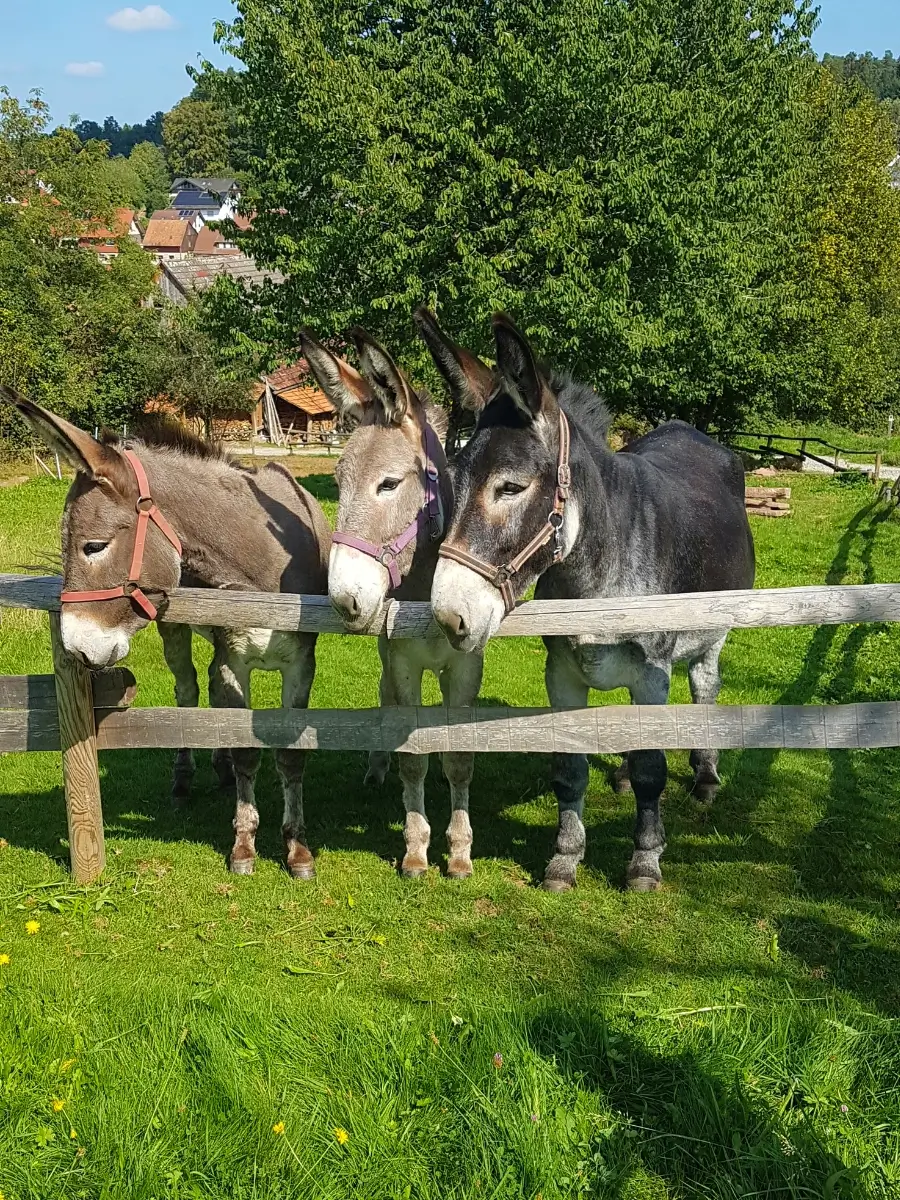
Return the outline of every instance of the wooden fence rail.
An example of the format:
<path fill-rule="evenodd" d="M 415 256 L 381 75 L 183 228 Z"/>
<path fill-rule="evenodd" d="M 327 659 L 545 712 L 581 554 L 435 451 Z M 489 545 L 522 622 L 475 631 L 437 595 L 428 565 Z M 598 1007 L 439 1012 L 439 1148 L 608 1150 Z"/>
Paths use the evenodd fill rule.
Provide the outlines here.
<path fill-rule="evenodd" d="M 502 622 L 497 637 L 590 634 L 614 638 L 624 634 L 716 628 L 744 628 L 900 621 L 900 583 L 726 591 L 579 600 L 552 600 L 523 602 Z M 288 631 L 345 634 L 344 627 L 326 597 L 177 588 L 161 608 L 161 619 L 174 622 L 241 628 L 257 627 Z M 0 606 L 54 611 L 59 607 L 60 578 L 54 576 L 0 575 Z M 385 632 L 391 638 L 443 637 L 434 622 L 427 602 L 389 602 L 382 625 L 366 632 L 370 634 Z"/>
<path fill-rule="evenodd" d="M 571 709 L 480 707 L 472 708 L 426 707 L 348 710 L 131 709 L 136 687 L 130 672 L 118 670 L 94 676 L 62 652 L 58 626 L 59 578 L 0 574 L 0 607 L 20 607 L 50 612 L 55 675 L 0 678 L 0 752 L 62 749 L 73 874 L 82 882 L 96 878 L 105 863 L 97 751 L 111 749 L 255 747 L 354 750 L 611 753 L 643 748 L 791 749 L 836 749 L 900 746 L 900 702 L 820 706 L 735 705 L 605 706 Z M 900 584 L 758 590 L 572 601 L 534 601 L 520 605 L 502 624 L 498 636 L 589 634 L 610 639 L 643 632 L 900 621 Z M 325 597 L 176 589 L 166 601 L 164 619 L 194 624 L 345 633 Z M 393 638 L 440 636 L 426 603 L 391 602 L 381 629 Z"/>

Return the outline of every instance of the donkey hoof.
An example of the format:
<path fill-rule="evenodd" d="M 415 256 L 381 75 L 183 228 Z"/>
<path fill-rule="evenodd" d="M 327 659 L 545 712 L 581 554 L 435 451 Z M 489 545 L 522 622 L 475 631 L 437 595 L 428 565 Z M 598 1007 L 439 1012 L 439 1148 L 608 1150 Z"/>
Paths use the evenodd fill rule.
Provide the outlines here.
<path fill-rule="evenodd" d="M 239 875 L 252 875 L 254 871 L 255 861 L 253 858 L 236 858 L 232 857 L 229 864 L 231 873 Z"/>
<path fill-rule="evenodd" d="M 288 864 L 288 870 L 292 879 L 299 881 L 307 881 L 314 880 L 316 876 L 316 872 L 314 864 L 310 863 L 297 863 L 292 865 Z"/>
<path fill-rule="evenodd" d="M 568 879 L 557 877 L 545 877 L 542 884 L 542 889 L 554 893 L 561 893 L 569 891 L 573 889 L 575 885 L 574 879 Z"/>
<path fill-rule="evenodd" d="M 416 879 L 425 876 L 427 872 L 427 865 L 421 865 L 413 863 L 409 864 L 404 863 L 401 867 L 401 873 L 404 878 L 411 879 Z"/>
<path fill-rule="evenodd" d="M 473 873 L 473 869 L 471 863 L 451 862 L 447 866 L 447 877 L 452 880 L 462 881 L 471 877 Z"/>
<path fill-rule="evenodd" d="M 716 799 L 720 785 L 717 783 L 695 783 L 692 792 L 694 798 L 702 807 L 710 807 Z"/>
<path fill-rule="evenodd" d="M 642 892 L 650 892 L 660 890 L 662 886 L 662 882 L 661 878 L 650 876 L 634 876 L 627 879 L 627 888 L 629 891 Z"/>

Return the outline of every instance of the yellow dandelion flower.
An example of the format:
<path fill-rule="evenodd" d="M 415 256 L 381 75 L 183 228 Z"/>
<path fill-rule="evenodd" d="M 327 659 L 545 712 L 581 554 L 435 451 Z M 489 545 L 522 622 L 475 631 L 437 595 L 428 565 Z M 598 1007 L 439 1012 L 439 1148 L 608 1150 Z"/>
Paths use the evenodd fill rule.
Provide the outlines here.
<path fill-rule="evenodd" d="M 59 1069 L 60 1073 L 64 1073 L 68 1071 L 75 1063 L 76 1059 L 72 1058 L 62 1062 Z"/>
<path fill-rule="evenodd" d="M 0 967 L 9 965 L 11 961 L 9 954 L 5 953 L 0 953 Z"/>
<path fill-rule="evenodd" d="M 336 1139 L 341 1146 L 345 1145 L 349 1140 L 349 1133 L 343 1127 L 336 1127 L 333 1131 Z"/>
<path fill-rule="evenodd" d="M 70 1132 L 69 1136 L 71 1140 L 77 1140 L 77 1133 L 74 1128 L 70 1128 Z"/>
<path fill-rule="evenodd" d="M 285 1124 L 282 1120 L 273 1125 L 272 1129 L 274 1134 L 279 1135 L 283 1135 L 285 1131 Z"/>
<path fill-rule="evenodd" d="M 37 934 L 40 929 L 40 922 L 34 919 L 31 919 L 25 922 L 25 928 L 27 935 L 32 936 Z"/>
<path fill-rule="evenodd" d="M 60 1098 L 54 1098 L 52 1101 L 52 1109 L 54 1113 L 61 1113 L 65 1107 L 66 1101 Z"/>

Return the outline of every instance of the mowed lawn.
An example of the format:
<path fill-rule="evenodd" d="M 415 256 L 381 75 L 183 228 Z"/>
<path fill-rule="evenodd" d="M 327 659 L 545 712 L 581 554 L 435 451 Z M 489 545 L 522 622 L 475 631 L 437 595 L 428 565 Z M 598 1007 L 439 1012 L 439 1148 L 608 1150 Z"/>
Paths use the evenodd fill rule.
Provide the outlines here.
<path fill-rule="evenodd" d="M 319 856 L 315 883 L 294 884 L 279 867 L 280 793 L 270 759 L 259 777 L 261 859 L 253 878 L 228 876 L 232 802 L 216 790 L 207 755 L 200 754 L 194 803 L 185 814 L 169 806 L 169 752 L 110 752 L 101 757 L 109 865 L 101 884 L 78 890 L 67 879 L 66 826 L 58 755 L 6 756 L 0 767 L 0 1181 L 5 1200 L 287 1200 L 291 1198 L 534 1200 L 588 1196 L 614 1200 L 900 1197 L 900 751 L 723 754 L 724 787 L 712 811 L 702 811 L 688 794 L 687 754 L 670 754 L 664 891 L 633 896 L 621 890 L 634 810 L 606 781 L 614 760 L 595 759 L 586 810 L 589 844 L 577 891 L 557 897 L 537 889 L 556 829 L 547 755 L 479 757 L 472 789 L 475 877 L 451 883 L 436 866 L 419 882 L 398 878 L 402 815 L 396 768 L 381 792 L 363 789 L 364 753 L 313 755 L 306 776 L 309 841 Z M 895 699 L 900 688 L 900 628 L 869 626 L 744 631 L 731 635 L 724 657 L 724 702 L 813 703 Z M 876 509 L 870 485 L 792 476 L 795 515 L 785 521 L 755 520 L 760 586 L 891 581 L 900 579 L 900 523 Z M 47 479 L 0 490 L 0 569 L 12 569 L 54 550 L 65 487 Z M 371 639 L 322 638 L 314 705 L 363 706 L 376 703 L 376 649 Z M 496 702 L 544 704 L 542 644 L 510 639 L 488 647 L 483 698 Z M 45 617 L 5 611 L 0 629 L 0 671 L 11 673 L 50 670 Z M 136 638 L 130 658 L 143 705 L 174 703 L 155 629 Z M 449 792 L 434 762 L 426 785 L 436 861 L 443 850 Z M 255 679 L 257 704 L 276 704 L 275 678 Z M 672 699 L 687 701 L 686 675 L 679 668 Z M 329 500 L 334 482 L 318 475 L 310 483 Z"/>

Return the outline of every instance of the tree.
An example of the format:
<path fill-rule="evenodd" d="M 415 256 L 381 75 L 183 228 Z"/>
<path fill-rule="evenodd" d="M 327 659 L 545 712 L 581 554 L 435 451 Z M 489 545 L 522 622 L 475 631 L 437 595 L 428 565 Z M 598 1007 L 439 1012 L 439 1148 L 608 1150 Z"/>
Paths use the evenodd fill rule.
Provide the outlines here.
<path fill-rule="evenodd" d="M 796 227 L 805 229 L 798 266 L 793 310 L 776 330 L 777 378 L 772 374 L 781 410 L 805 417 L 826 418 L 860 427 L 872 424 L 900 391 L 900 191 L 892 186 L 887 167 L 897 151 L 889 115 L 858 82 L 842 83 L 824 69 L 815 78 L 806 120 L 808 145 L 803 183 L 795 198 L 800 217 Z"/>
<path fill-rule="evenodd" d="M 102 127 L 95 121 L 86 120 L 77 122 L 73 127 L 76 134 L 82 141 L 99 140 L 107 140 L 110 154 L 114 156 L 121 155 L 128 156 L 136 145 L 147 142 L 162 146 L 163 138 L 163 112 L 159 111 L 149 117 L 146 122 L 130 125 L 120 125 L 114 117 L 107 117 Z"/>
<path fill-rule="evenodd" d="M 330 334 L 358 321 L 370 325 L 424 372 L 426 357 L 411 331 L 409 311 L 416 302 L 431 301 L 455 337 L 485 352 L 490 315 L 496 308 L 510 309 L 548 358 L 603 386 L 617 407 L 634 406 L 651 416 L 676 413 L 702 422 L 734 423 L 768 388 L 764 340 L 783 305 L 786 270 L 796 257 L 790 231 L 779 225 L 811 63 L 807 40 L 813 20 L 802 0 L 614 0 L 601 6 L 568 0 L 464 0 L 438 5 L 402 0 L 387 13 L 364 0 L 241 1 L 237 20 L 218 29 L 219 39 L 244 66 L 229 86 L 251 134 L 244 204 L 258 213 L 244 245 L 263 266 L 278 267 L 290 277 L 273 299 L 272 313 L 285 349 L 305 321 Z"/>
<path fill-rule="evenodd" d="M 184 99 L 164 116 L 163 129 L 166 158 L 170 171 L 176 175 L 193 173 L 211 175 L 220 174 L 228 169 L 228 129 L 225 114 L 211 101 Z"/>
<path fill-rule="evenodd" d="M 167 206 L 168 200 L 170 178 L 162 148 L 151 142 L 142 142 L 135 146 L 130 155 L 128 161 L 139 179 L 142 187 L 141 205 L 149 215 L 156 210 Z"/>

